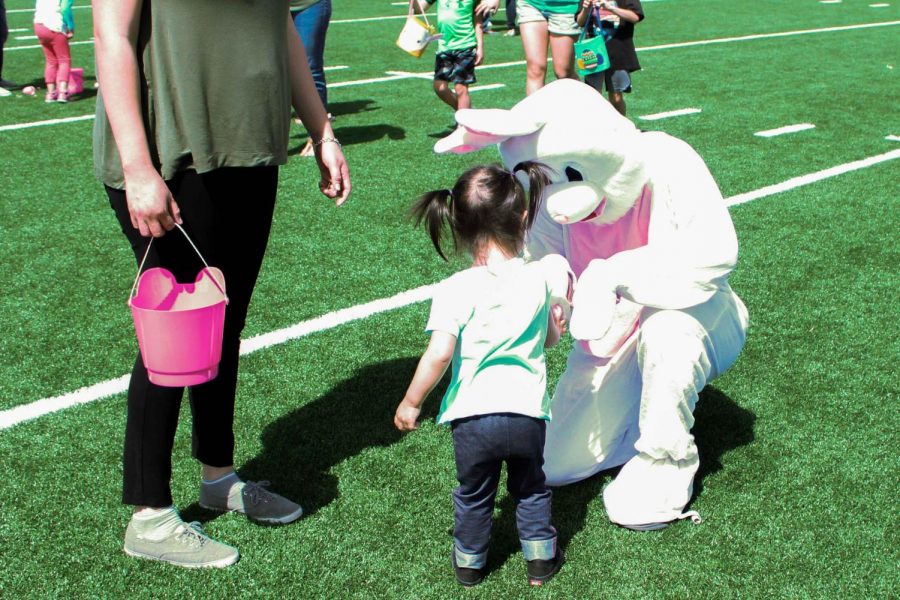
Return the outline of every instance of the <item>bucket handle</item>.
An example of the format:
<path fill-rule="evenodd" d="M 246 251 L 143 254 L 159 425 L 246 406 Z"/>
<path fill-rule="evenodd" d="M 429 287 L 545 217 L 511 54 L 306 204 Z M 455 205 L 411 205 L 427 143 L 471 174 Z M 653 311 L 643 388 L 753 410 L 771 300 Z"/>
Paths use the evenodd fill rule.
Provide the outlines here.
<path fill-rule="evenodd" d="M 205 268 L 216 286 L 223 295 L 227 305 L 229 300 L 224 288 L 215 277 L 205 259 L 181 225 L 175 222 L 175 226 L 180 230 L 205 266 Z M 134 296 L 138 281 L 149 254 L 150 249 L 154 238 L 151 238 L 139 267 L 129 297 L 130 301 Z"/>
<path fill-rule="evenodd" d="M 409 4 L 409 8 L 407 18 L 414 17 L 414 9 L 413 2 L 417 2 L 417 0 L 410 0 Z M 426 26 L 431 27 L 427 15 L 423 9 L 420 13 L 423 18 Z"/>

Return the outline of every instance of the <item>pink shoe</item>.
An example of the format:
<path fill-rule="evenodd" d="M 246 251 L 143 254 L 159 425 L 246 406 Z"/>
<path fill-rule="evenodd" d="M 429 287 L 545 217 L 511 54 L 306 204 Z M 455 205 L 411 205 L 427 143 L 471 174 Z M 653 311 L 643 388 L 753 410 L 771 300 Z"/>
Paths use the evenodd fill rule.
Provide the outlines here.
<path fill-rule="evenodd" d="M 59 103 L 67 103 L 68 101 L 69 94 L 66 92 L 58 92 L 56 100 Z"/>
<path fill-rule="evenodd" d="M 47 92 L 45 95 L 45 103 L 49 103 L 56 102 L 57 100 L 57 92 Z"/>

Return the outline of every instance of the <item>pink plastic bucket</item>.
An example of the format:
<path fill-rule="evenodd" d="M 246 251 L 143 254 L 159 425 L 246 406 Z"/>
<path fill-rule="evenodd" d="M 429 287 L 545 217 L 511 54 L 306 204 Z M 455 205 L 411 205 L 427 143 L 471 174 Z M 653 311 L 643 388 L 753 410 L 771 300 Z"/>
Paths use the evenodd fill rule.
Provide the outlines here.
<path fill-rule="evenodd" d="M 70 95 L 74 95 L 82 93 L 84 89 L 84 75 L 83 68 L 71 68 L 70 71 L 68 85 L 68 92 Z"/>
<path fill-rule="evenodd" d="M 151 383 L 168 387 L 181 387 L 201 384 L 216 378 L 221 357 L 225 310 L 228 301 L 225 291 L 224 275 L 219 269 L 208 266 L 201 255 L 205 268 L 200 271 L 194 283 L 178 283 L 171 272 L 163 268 L 152 268 L 140 274 L 147 257 L 146 253 L 130 296 L 129 301 L 142 358 Z"/>

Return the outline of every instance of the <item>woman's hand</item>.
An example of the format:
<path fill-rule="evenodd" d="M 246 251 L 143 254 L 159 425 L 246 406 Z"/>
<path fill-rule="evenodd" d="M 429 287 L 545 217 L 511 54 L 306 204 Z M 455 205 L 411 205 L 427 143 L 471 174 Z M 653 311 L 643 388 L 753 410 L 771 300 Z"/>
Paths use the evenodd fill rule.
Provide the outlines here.
<path fill-rule="evenodd" d="M 126 177 L 126 198 L 132 225 L 139 230 L 142 236 L 158 238 L 174 228 L 176 223 L 182 224 L 179 207 L 167 186 L 158 173 L 154 171 Z"/>
<path fill-rule="evenodd" d="M 315 155 L 321 175 L 319 186 L 324 195 L 335 200 L 337 206 L 342 205 L 349 197 L 352 187 L 349 170 L 340 145 L 334 138 L 326 138 L 315 147 Z"/>

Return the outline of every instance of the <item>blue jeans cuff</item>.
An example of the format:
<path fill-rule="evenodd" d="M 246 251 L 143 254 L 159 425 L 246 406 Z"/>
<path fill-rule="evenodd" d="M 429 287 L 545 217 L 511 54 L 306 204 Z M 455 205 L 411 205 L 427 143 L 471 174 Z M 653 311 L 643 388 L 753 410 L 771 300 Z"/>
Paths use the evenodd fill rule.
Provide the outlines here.
<path fill-rule="evenodd" d="M 481 569 L 485 567 L 487 554 L 486 553 L 478 554 L 468 554 L 461 551 L 458 547 L 454 546 L 454 550 L 456 565 L 457 567 L 475 569 Z"/>
<path fill-rule="evenodd" d="M 521 546 L 523 551 L 524 559 L 528 561 L 540 559 L 541 560 L 550 560 L 554 558 L 556 554 L 557 537 L 544 540 L 520 540 Z"/>

